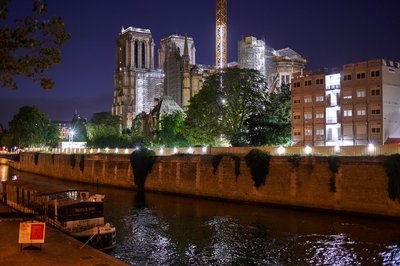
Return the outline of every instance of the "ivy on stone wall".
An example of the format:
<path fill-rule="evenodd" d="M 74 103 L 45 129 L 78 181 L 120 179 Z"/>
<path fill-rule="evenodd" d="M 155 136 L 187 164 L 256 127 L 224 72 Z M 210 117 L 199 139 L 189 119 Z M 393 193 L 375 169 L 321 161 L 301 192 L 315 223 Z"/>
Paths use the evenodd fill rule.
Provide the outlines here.
<path fill-rule="evenodd" d="M 392 155 L 386 156 L 385 155 L 383 164 L 388 178 L 388 190 L 389 198 L 393 201 L 397 200 L 396 199 L 400 202 L 400 154 L 394 154 Z"/>
<path fill-rule="evenodd" d="M 329 191 L 332 192 L 336 192 L 336 174 L 338 173 L 339 163 L 339 158 L 336 156 L 328 156 L 327 159 L 329 169 L 331 173 L 331 175 L 329 183 L 330 188 Z"/>
<path fill-rule="evenodd" d="M 217 155 L 213 155 L 212 161 L 213 169 L 213 174 L 215 175 L 218 169 L 220 163 L 224 155 L 223 154 L 219 154 Z"/>
<path fill-rule="evenodd" d="M 39 160 L 39 152 L 35 152 L 34 155 L 34 161 L 35 165 L 37 165 Z"/>
<path fill-rule="evenodd" d="M 291 163 L 294 168 L 298 168 L 300 164 L 301 158 L 302 157 L 298 154 L 292 154 L 287 156 L 289 157 L 287 158 L 290 163 Z"/>
<path fill-rule="evenodd" d="M 262 151 L 258 149 L 253 149 L 245 156 L 245 160 L 248 167 L 250 168 L 253 181 L 254 181 L 254 186 L 258 188 L 262 185 L 265 185 L 267 174 L 268 176 L 269 170 L 269 163 L 271 156 L 268 152 Z"/>
<path fill-rule="evenodd" d="M 70 164 L 72 169 L 74 169 L 76 164 L 76 155 L 75 154 L 71 154 L 70 157 Z"/>
<path fill-rule="evenodd" d="M 85 158 L 84 154 L 82 154 L 80 160 L 79 165 L 81 173 L 82 172 L 84 171 L 85 162 Z"/>
<path fill-rule="evenodd" d="M 230 156 L 233 161 L 234 159 L 235 164 L 235 168 L 234 169 L 236 179 L 240 174 L 240 157 L 236 155 L 223 154 L 213 155 L 212 166 L 213 164 L 213 174 L 215 175 L 218 170 L 219 165 L 221 161 L 224 156 Z"/>
<path fill-rule="evenodd" d="M 135 184 L 140 192 L 144 190 L 145 179 L 146 180 L 148 174 L 151 173 L 153 164 L 154 163 L 155 155 L 154 151 L 149 150 L 145 148 L 140 149 L 136 150 L 131 154 L 130 158 L 130 162 L 133 170 Z"/>

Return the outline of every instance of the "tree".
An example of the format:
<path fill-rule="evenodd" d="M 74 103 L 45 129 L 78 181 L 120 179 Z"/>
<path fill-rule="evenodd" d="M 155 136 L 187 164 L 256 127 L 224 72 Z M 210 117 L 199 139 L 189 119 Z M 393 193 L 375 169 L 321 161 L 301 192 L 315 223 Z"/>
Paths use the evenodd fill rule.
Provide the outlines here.
<path fill-rule="evenodd" d="M 24 106 L 19 109 L 19 111 L 13 118 L 9 124 L 10 125 L 10 129 L 9 133 L 12 135 L 13 144 L 20 147 L 39 146 L 49 146 L 54 147 L 57 143 L 60 135 L 59 129 L 56 125 L 52 123 L 48 116 L 43 113 L 37 108 L 33 106 Z"/>
<path fill-rule="evenodd" d="M 222 136 L 226 138 L 232 145 L 242 145 L 246 144 L 242 137 L 247 130 L 244 122 L 253 115 L 258 113 L 265 107 L 267 92 L 267 84 L 262 74 L 256 70 L 248 69 L 229 68 L 224 70 L 222 74 L 217 73 L 206 78 L 202 88 L 190 101 L 187 117 L 185 125 L 187 135 L 191 142 L 198 144 L 210 144 L 214 143 Z M 220 76 L 222 79 L 222 91 L 220 91 Z"/>
<path fill-rule="evenodd" d="M 125 134 L 121 134 L 121 126 L 120 117 L 113 115 L 109 112 L 100 112 L 94 114 L 87 125 L 88 139 L 88 146 L 93 147 L 112 148 L 121 147 L 119 148 L 128 147 L 132 147 L 132 143 L 130 135 Z"/>
<path fill-rule="evenodd" d="M 254 146 L 268 145 L 273 146 L 290 144 L 291 138 L 291 93 L 289 85 L 283 85 L 278 92 L 270 94 L 264 108 L 258 113 L 253 114 L 245 123 L 248 130 L 245 135 L 245 138 L 249 145 Z"/>
<path fill-rule="evenodd" d="M 183 112 L 176 112 L 172 114 L 165 114 L 161 116 L 160 123 L 160 129 L 155 132 L 155 134 L 159 146 L 172 147 L 185 147 L 189 145 L 189 144 L 183 133 L 183 126 L 185 115 Z"/>
<path fill-rule="evenodd" d="M 65 32 L 64 24 L 61 18 L 57 17 L 50 18 L 46 16 L 47 10 L 47 4 L 39 0 L 35 0 L 33 4 L 33 14 L 21 20 L 16 20 L 10 25 L 6 26 L 9 5 L 12 0 L 0 0 L 0 21 L 2 21 L 0 28 L 0 81 L 2 87 L 10 89 L 17 89 L 17 84 L 14 77 L 21 76 L 25 76 L 29 78 L 34 82 L 40 82 L 42 89 L 50 89 L 54 86 L 54 82 L 44 74 L 44 72 L 62 61 L 60 54 L 60 50 L 64 42 L 70 38 L 69 34 Z"/>

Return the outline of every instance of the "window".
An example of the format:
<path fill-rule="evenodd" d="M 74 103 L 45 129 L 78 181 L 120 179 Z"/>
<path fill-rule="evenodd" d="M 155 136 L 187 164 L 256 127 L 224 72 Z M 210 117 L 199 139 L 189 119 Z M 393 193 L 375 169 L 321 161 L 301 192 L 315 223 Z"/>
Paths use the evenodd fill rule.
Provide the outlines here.
<path fill-rule="evenodd" d="M 372 126 L 371 129 L 371 133 L 375 134 L 380 133 L 380 127 L 378 126 Z"/>
<path fill-rule="evenodd" d="M 372 71 L 371 73 L 371 77 L 379 77 L 380 75 L 380 71 L 376 70 L 377 71 Z"/>
<path fill-rule="evenodd" d="M 365 73 L 357 73 L 357 79 L 365 79 Z"/>
<path fill-rule="evenodd" d="M 290 76 L 288 75 L 281 75 L 281 83 L 282 85 L 287 84 L 291 83 L 290 82 Z"/>
<path fill-rule="evenodd" d="M 381 110 L 377 108 L 376 109 L 372 109 L 371 112 L 371 114 L 376 115 L 380 114 L 381 112 Z"/>
<path fill-rule="evenodd" d="M 323 119 L 324 117 L 324 113 L 317 113 L 315 116 L 316 119 Z"/>
<path fill-rule="evenodd" d="M 358 98 L 362 98 L 366 96 L 365 90 L 358 90 L 357 92 L 357 96 Z"/>
<path fill-rule="evenodd" d="M 346 81 L 350 81 L 352 78 L 351 74 L 346 74 L 348 75 L 344 75 L 344 80 Z"/>
<path fill-rule="evenodd" d="M 307 136 L 311 136 L 312 134 L 312 130 L 310 129 L 305 129 L 305 135 Z"/>
<path fill-rule="evenodd" d="M 317 86 L 318 85 L 324 84 L 324 80 L 322 79 L 317 79 L 316 82 Z"/>
<path fill-rule="evenodd" d="M 352 110 L 351 109 L 349 110 L 345 110 L 343 111 L 343 115 L 346 117 L 351 117 L 352 115 Z"/>
<path fill-rule="evenodd" d="M 380 89 L 371 89 L 371 94 L 372 96 L 376 96 L 380 95 Z"/>
<path fill-rule="evenodd" d="M 307 103 L 311 103 L 312 102 L 312 98 L 310 97 L 306 97 L 305 99 L 304 97 L 304 102 Z"/>
<path fill-rule="evenodd" d="M 305 81 L 304 85 L 305 83 L 305 86 L 311 86 L 312 83 L 311 80 L 306 80 L 308 81 Z"/>
<path fill-rule="evenodd" d="M 294 82 L 293 85 L 293 87 L 298 88 L 296 87 L 300 87 L 300 82 Z"/>
<path fill-rule="evenodd" d="M 300 97 L 293 97 L 293 103 L 300 103 Z"/>
<path fill-rule="evenodd" d="M 357 116 L 365 116 L 366 114 L 366 110 L 364 109 L 360 109 L 358 110 L 357 111 Z"/>
<path fill-rule="evenodd" d="M 301 117 L 300 113 L 293 113 L 293 119 L 300 119 Z"/>
<path fill-rule="evenodd" d="M 301 134 L 301 132 L 296 130 L 296 131 L 293 132 L 294 136 L 300 136 Z"/>
<path fill-rule="evenodd" d="M 347 91 L 343 91 L 343 99 L 352 99 L 352 91 L 350 90 L 345 90 Z"/>
<path fill-rule="evenodd" d="M 324 96 L 316 96 L 316 102 L 320 102 L 324 101 Z"/>
<path fill-rule="evenodd" d="M 320 135 L 321 136 L 322 135 L 323 137 L 324 133 L 324 129 L 316 129 L 316 135 Z"/>
<path fill-rule="evenodd" d="M 304 119 L 312 119 L 312 114 L 310 113 L 305 113 L 304 115 Z"/>

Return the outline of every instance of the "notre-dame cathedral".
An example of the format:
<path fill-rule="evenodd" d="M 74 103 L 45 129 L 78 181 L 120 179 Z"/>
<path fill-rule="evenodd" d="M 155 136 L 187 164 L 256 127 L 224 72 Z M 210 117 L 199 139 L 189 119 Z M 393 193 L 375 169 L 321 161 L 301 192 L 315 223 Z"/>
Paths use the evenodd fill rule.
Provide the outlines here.
<path fill-rule="evenodd" d="M 177 103 L 182 109 L 186 109 L 190 98 L 200 90 L 204 79 L 210 72 L 213 68 L 208 66 L 196 65 L 195 56 L 196 51 L 193 39 L 188 37 L 173 35 L 169 37 L 162 39 L 158 54 L 159 69 L 155 69 L 154 64 L 154 40 L 149 29 L 144 29 L 130 27 L 126 29 L 122 28 L 117 39 L 116 48 L 116 68 L 114 72 L 114 99 L 112 107 L 112 114 L 120 116 L 122 120 L 122 128 L 131 128 L 133 121 L 137 115 L 144 113 L 149 114 L 162 97 L 167 97 Z"/>

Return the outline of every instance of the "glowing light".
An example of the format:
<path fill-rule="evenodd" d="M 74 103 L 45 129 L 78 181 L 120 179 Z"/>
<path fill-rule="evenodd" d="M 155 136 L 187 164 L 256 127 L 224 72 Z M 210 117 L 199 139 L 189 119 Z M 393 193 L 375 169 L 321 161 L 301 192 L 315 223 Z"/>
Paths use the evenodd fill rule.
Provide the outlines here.
<path fill-rule="evenodd" d="M 188 153 L 191 154 L 194 152 L 192 147 L 189 147 L 188 149 Z"/>
<path fill-rule="evenodd" d="M 304 149 L 304 151 L 306 154 L 310 154 L 312 152 L 312 148 L 311 147 L 307 145 Z"/>
<path fill-rule="evenodd" d="M 136 150 L 140 150 L 140 147 L 138 146 L 137 145 Z"/>
<path fill-rule="evenodd" d="M 99 147 L 97 150 L 97 153 L 100 153 L 101 151 Z"/>
<path fill-rule="evenodd" d="M 368 145 L 368 150 L 369 152 L 373 152 L 375 149 L 375 148 L 374 144 L 370 143 Z"/>
<path fill-rule="evenodd" d="M 179 150 L 175 147 L 174 146 L 173 153 L 174 154 L 176 154 L 178 151 Z"/>
<path fill-rule="evenodd" d="M 119 149 L 117 148 L 115 148 L 115 153 L 119 153 Z"/>
<path fill-rule="evenodd" d="M 164 149 L 162 148 L 160 148 L 160 154 L 163 154 L 164 153 Z"/>
<path fill-rule="evenodd" d="M 202 152 L 205 153 L 207 152 L 207 147 L 205 145 L 202 149 Z"/>
<path fill-rule="evenodd" d="M 91 147 L 90 152 L 91 155 L 93 153 L 93 149 Z"/>
<path fill-rule="evenodd" d="M 338 145 L 337 144 L 334 148 L 334 150 L 336 153 L 340 152 L 340 146 Z"/>
<path fill-rule="evenodd" d="M 281 155 L 285 153 L 286 149 L 284 147 L 280 146 L 279 146 L 277 150 L 278 154 Z"/>
<path fill-rule="evenodd" d="M 105 149 L 106 154 L 107 153 L 109 152 L 109 148 L 107 146 Z"/>
<path fill-rule="evenodd" d="M 125 154 L 128 154 L 129 152 L 127 148 L 125 150 Z"/>

